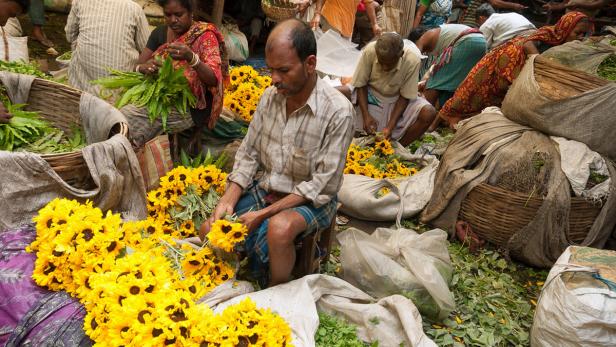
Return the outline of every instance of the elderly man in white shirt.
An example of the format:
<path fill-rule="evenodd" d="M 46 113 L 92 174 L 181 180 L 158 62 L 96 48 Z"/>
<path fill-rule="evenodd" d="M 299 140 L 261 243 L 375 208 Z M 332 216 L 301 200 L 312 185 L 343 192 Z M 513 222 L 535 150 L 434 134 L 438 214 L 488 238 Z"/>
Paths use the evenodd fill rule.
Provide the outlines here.
<path fill-rule="evenodd" d="M 490 4 L 484 3 L 476 9 L 476 22 L 480 25 L 479 29 L 483 34 L 486 40 L 488 50 L 491 50 L 519 35 L 529 30 L 535 30 L 536 28 L 530 21 L 523 16 L 517 13 L 496 13 Z"/>

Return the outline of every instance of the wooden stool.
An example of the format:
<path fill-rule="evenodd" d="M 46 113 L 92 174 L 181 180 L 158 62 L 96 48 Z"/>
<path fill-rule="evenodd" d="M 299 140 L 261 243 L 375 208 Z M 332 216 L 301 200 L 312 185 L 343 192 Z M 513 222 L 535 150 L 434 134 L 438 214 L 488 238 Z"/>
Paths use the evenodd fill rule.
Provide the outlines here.
<path fill-rule="evenodd" d="M 335 229 L 336 223 L 335 215 L 329 227 L 307 236 L 296 245 L 296 262 L 293 271 L 294 278 L 300 278 L 307 275 L 319 272 L 320 265 L 327 263 L 330 255 L 333 239 L 332 234 Z M 323 255 L 319 256 L 319 248 L 323 253 Z"/>

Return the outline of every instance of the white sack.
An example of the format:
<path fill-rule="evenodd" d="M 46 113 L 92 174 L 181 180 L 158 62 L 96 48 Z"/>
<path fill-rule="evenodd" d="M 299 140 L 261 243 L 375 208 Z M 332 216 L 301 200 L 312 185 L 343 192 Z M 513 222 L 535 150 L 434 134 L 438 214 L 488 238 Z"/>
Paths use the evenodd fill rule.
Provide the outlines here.
<path fill-rule="evenodd" d="M 20 60 L 25 62 L 29 62 L 28 37 L 17 37 L 11 36 L 2 28 L 0 35 L 0 39 L 2 42 L 0 45 L 0 60 L 7 61 L 16 61 Z"/>
<path fill-rule="evenodd" d="M 610 178 L 600 184 L 593 187 L 587 190 L 586 187 L 590 175 L 591 169 L 596 172 L 605 176 L 609 176 L 607 165 L 603 157 L 599 154 L 589 149 L 588 146 L 581 142 L 570 140 L 560 137 L 551 137 L 551 139 L 557 143 L 561 158 L 561 169 L 567 177 L 576 196 L 598 200 L 608 195 L 609 191 Z"/>
<path fill-rule="evenodd" d="M 338 234 L 337 238 L 341 246 L 341 254 L 342 278 L 373 296 L 379 298 L 400 293 L 410 298 L 422 313 L 433 318 L 445 318 L 455 307 L 454 297 L 448 285 L 451 280 L 453 271 L 447 247 L 447 233 L 439 228 L 420 234 L 408 229 L 401 228 L 395 229 L 379 228 L 371 235 L 354 228 L 350 228 Z"/>
<path fill-rule="evenodd" d="M 583 346 L 587 347 L 614 346 L 616 341 L 616 291 L 612 290 L 603 282 L 591 276 L 598 273 L 596 268 L 579 266 L 570 262 L 572 251 L 578 247 L 569 247 L 559 258 L 549 274 L 541 293 L 535 313 L 531 335 L 531 347 L 572 347 Z M 597 255 L 598 260 L 608 259 L 612 263 L 612 267 L 616 265 L 616 252 L 596 251 L 613 254 L 611 256 Z"/>
<path fill-rule="evenodd" d="M 434 179 L 439 163 L 435 156 L 429 155 L 416 155 L 412 154 L 398 142 L 392 142 L 396 154 L 404 160 L 415 161 L 421 161 L 425 164 L 424 168 L 414 175 L 407 177 L 401 177 L 394 179 L 376 179 L 359 175 L 345 174 L 342 186 L 338 193 L 338 199 L 341 204 L 340 211 L 350 216 L 364 220 L 377 221 L 395 221 L 399 213 L 402 218 L 409 218 L 421 212 L 430 200 L 434 187 Z M 376 197 L 378 191 L 384 187 L 388 187 L 391 191 L 384 196 Z"/>
<path fill-rule="evenodd" d="M 225 45 L 227 50 L 228 58 L 233 61 L 240 62 L 244 62 L 248 58 L 249 54 L 249 46 L 248 41 L 246 37 L 236 24 L 227 23 L 220 26 L 220 31 L 224 38 Z"/>
<path fill-rule="evenodd" d="M 365 293 L 339 278 L 318 274 L 306 276 L 300 279 L 256 292 L 238 296 L 212 308 L 217 313 L 222 312 L 227 306 L 235 304 L 248 297 L 255 301 L 258 307 L 270 308 L 288 322 L 292 330 L 292 343 L 298 347 L 315 345 L 314 336 L 318 328 L 319 322 L 317 310 L 340 316 L 358 326 L 358 336 L 364 341 L 378 341 L 380 347 L 396 347 L 400 346 L 425 347 L 436 347 L 435 343 L 426 336 L 423 331 L 421 315 L 411 301 L 399 295 L 394 295 L 377 301 Z M 369 322 L 372 320 L 381 322 L 377 324 Z"/>

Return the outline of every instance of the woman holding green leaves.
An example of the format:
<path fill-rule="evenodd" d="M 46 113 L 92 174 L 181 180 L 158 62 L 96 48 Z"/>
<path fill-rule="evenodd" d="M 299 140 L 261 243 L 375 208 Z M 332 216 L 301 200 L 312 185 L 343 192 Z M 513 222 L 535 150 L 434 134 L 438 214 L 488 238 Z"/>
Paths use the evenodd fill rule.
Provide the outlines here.
<path fill-rule="evenodd" d="M 228 61 L 222 36 L 214 25 L 193 20 L 193 14 L 196 4 L 191 0 L 157 0 L 163 8 L 166 24 L 158 27 L 151 33 L 145 49 L 141 54 L 135 70 L 144 74 L 149 75 L 158 73 L 164 59 L 171 58 L 175 69 L 183 68 L 190 88 L 196 99 L 196 105 L 189 110 L 191 117 L 183 117 L 176 112 L 172 112 L 167 122 L 168 132 L 175 133 L 194 127 L 194 134 L 191 144 L 197 144 L 203 128 L 206 124 L 210 129 L 214 127 L 222 110 L 224 86 L 228 81 Z M 162 132 L 163 128 L 159 118 L 152 125 L 146 114 L 136 115 L 136 107 L 128 106 L 121 110 L 129 119 L 131 127 L 131 138 L 137 145 L 141 145 Z"/>

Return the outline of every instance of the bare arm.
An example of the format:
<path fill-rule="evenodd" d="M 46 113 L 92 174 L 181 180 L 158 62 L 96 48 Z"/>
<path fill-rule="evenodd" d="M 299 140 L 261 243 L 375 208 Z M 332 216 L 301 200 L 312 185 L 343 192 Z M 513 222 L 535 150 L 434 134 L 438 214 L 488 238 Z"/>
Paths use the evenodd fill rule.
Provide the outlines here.
<path fill-rule="evenodd" d="M 373 1 L 367 4 L 366 5 L 366 13 L 369 19 L 373 33 L 376 36 L 380 36 L 382 32 L 381 28 L 377 22 L 376 9 L 379 5 L 376 1 Z"/>
<path fill-rule="evenodd" d="M 523 48 L 524 46 L 524 50 L 527 55 L 538 54 L 539 54 L 539 52 L 536 46 L 533 41 L 529 41 L 525 43 L 524 42 Z"/>
<path fill-rule="evenodd" d="M 421 22 L 421 20 L 423 16 L 427 10 L 427 8 L 425 5 L 421 4 L 420 5 L 415 15 L 415 16 L 413 24 L 413 28 L 415 28 L 419 26 Z"/>
<path fill-rule="evenodd" d="M 399 96 L 395 104 L 392 112 L 388 121 L 387 130 L 383 132 L 386 137 L 389 137 L 391 134 L 402 114 L 408 105 L 409 99 L 402 97 L 404 96 Z"/>
<path fill-rule="evenodd" d="M 320 23 L 320 19 L 322 10 L 325 0 L 316 0 L 315 5 L 315 12 L 313 17 L 310 23 L 310 26 L 314 29 L 318 28 Z"/>
<path fill-rule="evenodd" d="M 565 8 L 578 9 L 586 9 L 590 10 L 601 9 L 609 5 L 612 0 L 589 0 L 585 1 L 571 1 L 565 4 Z"/>
<path fill-rule="evenodd" d="M 509 10 L 519 11 L 525 8 L 525 6 L 520 4 L 501 0 L 488 0 L 488 1 L 494 8 L 501 9 L 511 9 Z"/>

